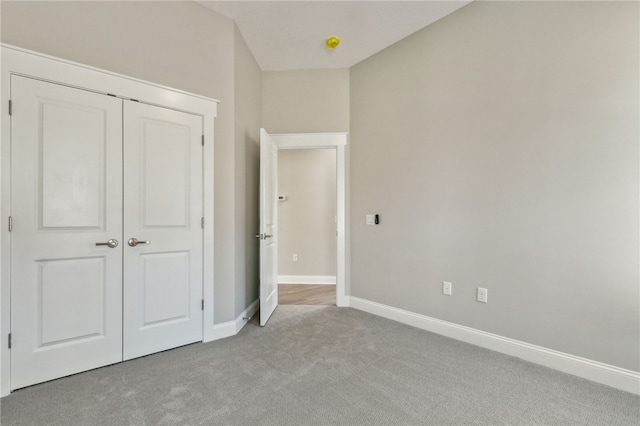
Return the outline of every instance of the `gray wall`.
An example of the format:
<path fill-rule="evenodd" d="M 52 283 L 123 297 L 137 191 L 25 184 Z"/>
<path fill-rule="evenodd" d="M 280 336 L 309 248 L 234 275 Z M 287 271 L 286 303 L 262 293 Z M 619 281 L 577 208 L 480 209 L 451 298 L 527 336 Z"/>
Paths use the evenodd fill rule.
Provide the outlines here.
<path fill-rule="evenodd" d="M 255 255 L 247 260 L 245 252 L 256 252 L 257 243 L 244 237 L 257 208 L 256 202 L 244 201 L 254 196 L 256 183 L 255 168 L 258 160 L 255 146 L 260 117 L 260 70 L 250 56 L 232 21 L 194 2 L 19 2 L 1 1 L 1 38 L 3 42 L 199 94 L 220 99 L 215 131 L 215 289 L 215 323 L 233 320 L 257 291 Z M 236 184 L 236 178 L 246 170 L 247 181 Z"/>
<path fill-rule="evenodd" d="M 640 370 L 639 287 L 639 124 L 639 4 L 632 2 L 475 2 L 420 32 L 351 68 L 351 295 L 636 371 Z M 381 213 L 381 226 L 364 226 L 365 213 Z M 489 288 L 488 304 L 475 302 L 476 286 Z M 453 297 L 441 295 L 441 282 L 453 281 Z"/>
<path fill-rule="evenodd" d="M 352 295 L 630 369 L 640 371 L 639 337 L 638 108 L 638 4 L 634 2 L 475 2 L 349 70 L 318 70 L 263 73 L 262 80 L 232 21 L 193 2 L 13 2 L 1 1 L 1 41 L 222 100 L 216 125 L 215 172 L 215 280 L 216 322 L 231 321 L 256 293 L 257 247 L 251 238 L 255 221 L 257 147 L 256 116 L 271 133 L 350 131 Z M 474 302 L 475 286 L 489 288 L 489 304 Z M 381 226 L 364 227 L 365 213 L 381 213 Z M 453 281 L 453 297 L 441 296 L 442 280 Z M 261 92 L 262 110 L 253 98 Z"/>
<path fill-rule="evenodd" d="M 303 149 L 301 150 L 280 150 L 278 156 L 278 195 L 286 195 L 289 199 L 278 203 L 278 227 L 279 231 L 278 250 L 278 275 L 336 276 L 337 243 L 336 238 L 336 149 Z M 298 262 L 293 262 L 293 253 L 298 254 Z"/>
<path fill-rule="evenodd" d="M 262 89 L 262 126 L 270 133 L 303 133 L 344 132 L 349 130 L 349 69 L 329 69 L 321 70 L 282 71 L 263 72 Z"/>
<path fill-rule="evenodd" d="M 236 255 L 236 288 L 235 317 L 239 316 L 245 308 L 259 297 L 259 242 L 255 237 L 259 230 L 259 135 L 261 124 L 261 71 L 236 26 L 235 37 L 235 100 L 236 104 L 235 127 L 235 146 L 236 154 L 235 187 Z"/>

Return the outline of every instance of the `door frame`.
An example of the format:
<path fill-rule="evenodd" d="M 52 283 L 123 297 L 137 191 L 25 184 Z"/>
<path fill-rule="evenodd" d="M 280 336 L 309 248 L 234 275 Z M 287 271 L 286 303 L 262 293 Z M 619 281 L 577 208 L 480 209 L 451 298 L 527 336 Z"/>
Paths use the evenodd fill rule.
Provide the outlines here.
<path fill-rule="evenodd" d="M 19 75 L 126 99 L 132 99 L 149 104 L 202 116 L 204 144 L 203 153 L 203 214 L 204 220 L 203 261 L 203 297 L 204 301 L 203 340 L 211 340 L 210 336 L 215 335 L 214 322 L 214 267 L 213 263 L 214 221 L 214 120 L 217 114 L 217 100 L 73 62 L 5 44 L 0 44 L 0 141 L 0 365 L 0 397 L 10 393 L 10 352 L 8 346 L 8 336 L 11 331 L 10 316 L 11 303 L 10 259 L 11 235 L 8 229 L 8 220 L 11 213 L 10 197 L 11 185 L 11 119 L 9 115 L 9 104 L 11 89 L 11 75 Z M 14 112 L 19 110 L 19 105 L 13 105 Z"/>
<path fill-rule="evenodd" d="M 336 275 L 336 306 L 341 307 L 349 307 L 347 293 L 349 288 L 348 253 L 348 235 L 347 212 L 348 206 L 347 187 L 348 165 L 347 157 L 348 153 L 348 133 L 344 132 L 336 133 L 306 133 L 284 134 L 272 134 L 271 136 L 279 149 L 336 149 L 336 188 L 337 202 L 336 206 L 337 226 L 337 252 Z"/>

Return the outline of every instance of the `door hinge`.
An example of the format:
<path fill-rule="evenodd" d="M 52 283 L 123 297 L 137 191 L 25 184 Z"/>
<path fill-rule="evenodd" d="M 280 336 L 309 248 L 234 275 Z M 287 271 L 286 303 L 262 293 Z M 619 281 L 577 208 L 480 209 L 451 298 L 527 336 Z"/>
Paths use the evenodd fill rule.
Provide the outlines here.
<path fill-rule="evenodd" d="M 10 332 L 8 335 L 8 348 L 11 349 L 12 347 L 12 335 Z"/>
<path fill-rule="evenodd" d="M 202 299 L 201 302 L 201 310 L 204 310 L 204 299 Z"/>
<path fill-rule="evenodd" d="M 202 146 L 204 146 L 205 142 L 205 137 L 206 136 L 202 135 Z"/>
<path fill-rule="evenodd" d="M 205 219 L 203 216 L 201 219 L 201 228 L 204 229 L 205 223 Z"/>
<path fill-rule="evenodd" d="M 12 216 L 9 216 L 8 221 L 8 228 L 9 232 L 12 232 L 13 226 L 13 221 Z"/>
<path fill-rule="evenodd" d="M 8 112 L 11 117 L 12 114 L 12 100 L 9 100 L 8 103 Z"/>

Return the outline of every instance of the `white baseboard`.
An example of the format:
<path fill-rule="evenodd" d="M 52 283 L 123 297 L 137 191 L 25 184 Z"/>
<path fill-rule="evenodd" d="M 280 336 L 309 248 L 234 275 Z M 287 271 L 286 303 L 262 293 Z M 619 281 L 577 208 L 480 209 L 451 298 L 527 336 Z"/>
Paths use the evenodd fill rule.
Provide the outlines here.
<path fill-rule="evenodd" d="M 349 306 L 356 309 L 432 332 L 519 358 L 583 378 L 629 392 L 640 395 L 640 373 L 572 355 L 494 334 L 419 314 L 351 296 L 349 300 Z"/>
<path fill-rule="evenodd" d="M 213 325 L 206 337 L 203 341 L 204 343 L 236 335 L 244 326 L 253 315 L 258 311 L 259 305 L 259 299 L 257 299 L 248 306 L 235 320 Z"/>
<path fill-rule="evenodd" d="M 336 284 L 336 276 L 297 275 L 278 275 L 278 283 L 283 284 L 328 284 L 326 285 Z"/>

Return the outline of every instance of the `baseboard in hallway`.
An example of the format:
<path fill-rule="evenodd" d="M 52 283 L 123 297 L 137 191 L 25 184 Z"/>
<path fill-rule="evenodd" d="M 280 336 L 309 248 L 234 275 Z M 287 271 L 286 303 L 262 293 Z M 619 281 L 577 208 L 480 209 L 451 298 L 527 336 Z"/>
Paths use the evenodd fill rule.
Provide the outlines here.
<path fill-rule="evenodd" d="M 318 284 L 320 285 L 304 284 L 278 284 L 278 303 L 282 305 L 336 305 L 336 285 Z"/>

